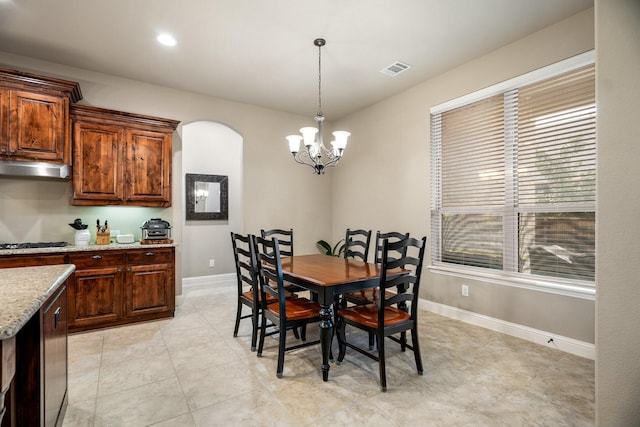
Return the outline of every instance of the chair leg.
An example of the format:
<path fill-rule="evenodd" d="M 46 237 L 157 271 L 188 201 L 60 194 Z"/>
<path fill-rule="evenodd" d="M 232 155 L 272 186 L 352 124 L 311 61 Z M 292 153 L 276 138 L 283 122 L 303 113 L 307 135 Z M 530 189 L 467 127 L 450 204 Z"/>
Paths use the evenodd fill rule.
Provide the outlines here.
<path fill-rule="evenodd" d="M 375 346 L 375 334 L 371 333 L 369 333 L 369 350 L 373 350 Z"/>
<path fill-rule="evenodd" d="M 306 328 L 307 326 L 305 322 L 300 328 L 300 336 L 303 343 L 307 342 L 306 341 Z"/>
<path fill-rule="evenodd" d="M 283 373 L 284 359 L 285 355 L 286 341 L 286 328 L 281 327 L 279 335 L 278 361 L 277 362 L 277 377 L 282 379 Z"/>
<path fill-rule="evenodd" d="M 298 331 L 298 328 L 296 327 L 295 326 L 292 330 L 295 338 L 298 339 L 300 339 L 300 335 Z"/>
<path fill-rule="evenodd" d="M 259 323 L 258 325 L 259 319 L 259 315 L 258 310 L 259 309 L 255 308 L 252 311 L 252 318 L 251 316 L 252 324 L 252 330 L 251 347 L 251 351 L 255 351 L 256 347 L 258 331 Z"/>
<path fill-rule="evenodd" d="M 419 344 L 417 325 L 411 330 L 412 344 L 413 350 L 416 363 L 417 370 L 419 375 L 423 375 L 423 368 Z"/>
<path fill-rule="evenodd" d="M 243 306 L 242 302 L 238 299 L 237 306 L 237 311 L 235 325 L 233 336 L 236 337 L 238 333 L 240 321 L 241 320 L 242 306 Z"/>
<path fill-rule="evenodd" d="M 267 320 L 265 316 L 263 311 L 261 317 L 260 333 L 260 337 L 258 349 L 257 354 L 258 358 L 262 356 L 262 354 L 264 344 L 264 340 L 266 332 L 266 328 Z"/>
<path fill-rule="evenodd" d="M 402 331 L 400 337 L 401 351 L 404 352 L 406 351 L 407 340 L 406 335 L 406 331 Z"/>
<path fill-rule="evenodd" d="M 336 331 L 338 342 L 339 352 L 337 360 L 338 365 L 342 362 L 346 354 L 346 322 L 342 318 L 338 316 L 337 321 L 337 325 L 334 326 Z"/>
<path fill-rule="evenodd" d="M 385 350 L 385 341 L 384 336 L 380 333 L 376 335 L 378 339 L 377 339 L 379 363 L 379 370 L 381 389 L 383 393 L 387 391 L 386 373 Z"/>

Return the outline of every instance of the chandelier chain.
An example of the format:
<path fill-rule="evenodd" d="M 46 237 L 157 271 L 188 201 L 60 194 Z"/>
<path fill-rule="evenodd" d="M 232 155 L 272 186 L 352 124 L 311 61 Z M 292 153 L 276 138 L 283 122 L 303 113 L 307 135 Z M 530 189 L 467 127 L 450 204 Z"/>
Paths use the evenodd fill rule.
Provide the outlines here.
<path fill-rule="evenodd" d="M 318 116 L 322 116 L 321 92 L 321 54 L 322 44 L 318 44 L 318 50 L 319 48 L 318 57 Z"/>

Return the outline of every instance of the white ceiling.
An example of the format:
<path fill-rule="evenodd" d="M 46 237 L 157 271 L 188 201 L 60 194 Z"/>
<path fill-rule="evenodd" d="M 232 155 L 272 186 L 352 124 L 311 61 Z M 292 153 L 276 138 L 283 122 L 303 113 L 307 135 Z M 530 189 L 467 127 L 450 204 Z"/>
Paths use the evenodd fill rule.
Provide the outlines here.
<path fill-rule="evenodd" d="M 8 52 L 161 85 L 304 115 L 314 115 L 317 108 L 318 61 L 314 38 L 323 37 L 328 42 L 322 51 L 322 99 L 324 115 L 329 119 L 337 119 L 406 89 L 442 72 L 593 6 L 592 0 L 195 0 L 0 0 L 0 51 Z M 393 78 L 381 74 L 380 70 L 397 60 L 413 65 L 411 69 Z M 155 37 L 161 32 L 171 32 L 179 42 L 171 48 L 157 44 Z"/>

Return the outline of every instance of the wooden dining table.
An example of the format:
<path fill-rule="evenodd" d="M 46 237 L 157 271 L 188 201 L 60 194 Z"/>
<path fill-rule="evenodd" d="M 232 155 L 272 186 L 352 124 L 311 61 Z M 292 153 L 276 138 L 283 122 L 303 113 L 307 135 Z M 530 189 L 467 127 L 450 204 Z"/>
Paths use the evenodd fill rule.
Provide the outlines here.
<path fill-rule="evenodd" d="M 333 322 L 332 305 L 336 295 L 348 292 L 377 287 L 379 285 L 380 265 L 339 257 L 316 254 L 314 255 L 302 255 L 282 258 L 282 267 L 284 279 L 317 294 L 320 307 L 320 340 L 322 352 L 322 363 L 321 367 L 324 381 L 328 381 L 331 346 L 333 331 Z M 402 274 L 400 269 L 397 274 Z"/>

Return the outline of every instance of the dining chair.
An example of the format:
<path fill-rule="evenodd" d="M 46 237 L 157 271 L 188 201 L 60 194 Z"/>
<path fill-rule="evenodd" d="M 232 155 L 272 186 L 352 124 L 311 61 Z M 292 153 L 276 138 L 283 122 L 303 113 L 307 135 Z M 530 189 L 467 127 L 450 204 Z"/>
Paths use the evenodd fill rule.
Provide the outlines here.
<path fill-rule="evenodd" d="M 260 358 L 263 352 L 267 321 L 269 321 L 275 325 L 279 334 L 278 357 L 276 374 L 279 379 L 283 374 L 285 352 L 291 350 L 318 344 L 320 340 L 308 342 L 304 341 L 304 334 L 307 324 L 320 321 L 319 313 L 321 308 L 319 304 L 304 297 L 292 298 L 286 298 L 286 292 L 282 269 L 281 254 L 279 247 L 279 242 L 277 238 L 267 239 L 254 235 L 254 244 L 258 251 L 258 260 L 262 309 L 262 314 L 260 338 L 257 354 Z M 287 347 L 286 342 L 287 331 L 298 327 L 303 331 L 303 343 Z M 277 301 L 273 304 L 265 304 L 269 295 Z"/>
<path fill-rule="evenodd" d="M 257 253 L 255 249 L 253 238 L 249 234 L 247 236 L 231 232 L 231 238 L 236 269 L 237 285 L 237 311 L 233 336 L 237 337 L 241 319 L 252 318 L 251 352 L 256 350 L 257 338 L 259 327 L 261 305 L 260 305 L 259 272 L 257 261 Z M 265 300 L 268 305 L 277 301 L 271 295 L 267 295 Z M 243 316 L 242 311 L 245 306 L 251 310 L 251 313 Z"/>
<path fill-rule="evenodd" d="M 371 230 L 365 230 L 361 229 L 357 230 L 351 230 L 347 227 L 345 237 L 345 241 L 344 258 L 352 258 L 367 262 L 371 236 Z"/>
<path fill-rule="evenodd" d="M 376 302 L 379 298 L 380 288 L 372 288 L 344 294 L 341 298 L 341 306 L 344 308 L 349 303 L 357 305 L 364 305 Z M 382 233 L 378 230 L 376 234 L 374 261 L 377 265 L 381 263 L 382 253 L 382 243 L 386 239 L 392 242 L 399 241 L 410 237 L 410 233 L 390 232 Z M 392 261 L 405 255 L 406 251 L 402 248 L 392 252 L 388 255 Z M 369 349 L 373 350 L 375 343 L 375 335 L 370 333 L 369 340 Z M 393 295 L 388 291 L 386 297 L 389 298 Z M 407 307 L 400 307 L 405 309 Z"/>
<path fill-rule="evenodd" d="M 347 347 L 351 348 L 379 363 L 380 386 L 383 392 L 387 391 L 386 370 L 385 337 L 399 343 L 402 353 L 408 348 L 413 351 L 418 374 L 423 375 L 423 369 L 419 345 L 418 330 L 418 299 L 422 267 L 427 240 L 426 236 L 419 239 L 407 238 L 394 242 L 384 239 L 382 244 L 380 279 L 381 297 L 377 303 L 338 309 L 337 335 L 339 346 L 338 363 L 343 363 Z M 376 336 L 378 344 L 377 355 L 347 341 L 346 330 L 347 324 Z M 409 310 L 405 311 L 397 306 L 402 302 L 409 303 Z M 401 257 L 392 260 L 391 251 L 403 253 Z M 386 289 L 402 289 L 404 291 L 396 293 L 387 293 Z M 406 331 L 411 331 L 411 344 L 407 344 Z M 398 274 L 392 270 L 400 268 L 406 271 Z M 393 335 L 401 333 L 400 338 Z"/>

